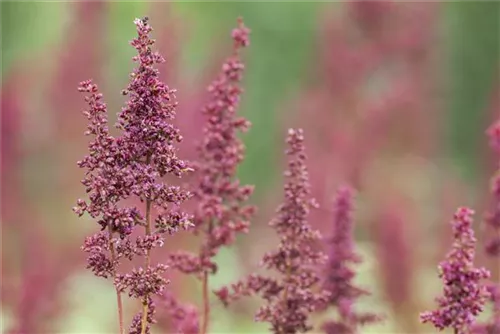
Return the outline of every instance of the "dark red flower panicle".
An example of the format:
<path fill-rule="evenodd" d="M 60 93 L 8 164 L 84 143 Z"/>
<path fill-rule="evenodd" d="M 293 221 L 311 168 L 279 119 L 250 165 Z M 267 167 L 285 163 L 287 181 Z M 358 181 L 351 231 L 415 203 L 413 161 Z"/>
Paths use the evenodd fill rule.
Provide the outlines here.
<path fill-rule="evenodd" d="M 257 311 L 256 320 L 270 323 L 273 333 L 286 334 L 301 333 L 309 331 L 312 327 L 309 322 L 309 315 L 316 310 L 318 305 L 325 303 L 329 295 L 325 292 L 317 292 L 317 286 L 320 280 L 316 267 L 326 261 L 326 257 L 318 248 L 321 236 L 318 231 L 313 230 L 307 219 L 310 209 L 316 207 L 316 201 L 310 197 L 310 188 L 306 160 L 303 131 L 299 129 L 289 129 L 287 139 L 288 148 L 286 152 L 288 159 L 288 168 L 285 173 L 286 182 L 284 187 L 285 193 L 284 203 L 278 207 L 276 218 L 271 221 L 270 225 L 277 233 L 280 239 L 278 249 L 265 254 L 262 260 L 262 265 L 265 269 L 274 270 L 280 275 L 276 278 L 252 274 L 244 280 L 232 285 L 231 290 L 224 288 L 217 292 L 220 299 L 226 304 L 241 297 L 256 294 L 261 296 L 267 302 Z"/>
<path fill-rule="evenodd" d="M 245 148 L 242 141 L 238 137 L 239 133 L 246 131 L 250 125 L 249 121 L 237 115 L 242 92 L 241 83 L 243 77 L 244 65 L 240 57 L 240 50 L 249 45 L 249 30 L 243 23 L 239 18 L 237 27 L 232 31 L 233 53 L 224 63 L 218 76 L 208 88 L 210 99 L 202 110 L 205 120 L 202 139 L 197 150 L 197 160 L 194 165 L 197 172 L 192 191 L 194 198 L 198 204 L 194 212 L 195 235 L 201 235 L 202 243 L 199 255 L 184 251 L 173 252 L 169 257 L 169 265 L 185 274 L 194 275 L 201 280 L 203 293 L 203 309 L 201 323 L 201 333 L 207 333 L 210 314 L 209 289 L 209 275 L 217 274 L 218 266 L 214 259 L 221 247 L 228 246 L 234 243 L 237 233 L 247 233 L 249 221 L 254 212 L 254 207 L 245 203 L 253 192 L 253 187 L 240 184 L 236 174 L 238 165 L 243 161 Z"/>
<path fill-rule="evenodd" d="M 89 201 L 79 200 L 74 210 L 80 216 L 86 212 L 99 223 L 101 232 L 87 238 L 82 248 L 89 254 L 88 266 L 97 276 L 113 279 L 121 312 L 121 292 L 128 291 L 129 296 L 142 300 L 143 308 L 133 321 L 130 333 L 149 333 L 155 309 L 152 296 L 161 295 L 168 282 L 162 275 L 168 267 L 162 264 L 151 265 L 150 252 L 154 248 L 163 246 L 165 233 L 169 235 L 180 229 L 188 229 L 191 225 L 188 216 L 179 211 L 178 206 L 190 197 L 190 193 L 182 188 L 164 183 L 161 178 L 167 174 L 180 176 L 191 169 L 184 161 L 178 158 L 176 146 L 182 139 L 179 130 L 170 122 L 175 116 L 176 105 L 174 91 L 159 79 L 159 72 L 154 66 L 165 61 L 163 57 L 151 49 L 155 42 L 150 36 L 152 30 L 147 18 L 135 20 L 138 36 L 130 42 L 139 54 L 132 59 L 139 64 L 130 75 L 131 81 L 123 94 L 128 95 L 129 99 L 119 115 L 116 127 L 122 131 L 120 137 L 113 137 L 109 132 L 106 106 L 96 85 L 89 80 L 81 83 L 79 90 L 87 94 L 88 109 L 83 113 L 90 121 L 85 135 L 93 135 L 94 139 L 89 144 L 89 154 L 77 164 L 87 170 L 83 183 L 89 196 Z M 129 273 L 122 274 L 118 272 L 120 262 L 136 257 L 144 257 L 144 267 L 135 268 Z M 146 205 L 144 210 L 134 207 L 127 207 L 125 200 L 134 197 Z M 144 228 L 144 234 L 133 238 L 132 231 Z M 152 222 L 152 209 L 159 211 L 156 220 Z"/>
<path fill-rule="evenodd" d="M 217 269 L 217 265 L 212 259 L 221 247 L 233 244 L 237 232 L 246 232 L 248 227 L 248 221 L 254 211 L 254 207 L 244 204 L 253 192 L 253 186 L 241 185 L 236 176 L 238 165 L 243 161 L 245 148 L 242 142 L 238 137 L 239 132 L 245 132 L 250 126 L 249 121 L 237 115 L 242 90 L 240 86 L 244 69 L 244 65 L 240 58 L 239 52 L 241 48 L 246 47 L 249 43 L 248 35 L 249 31 L 240 18 L 238 27 L 233 30 L 234 54 L 226 60 L 218 77 L 208 88 L 211 98 L 203 110 L 206 120 L 205 126 L 203 130 L 203 138 L 198 148 L 198 158 L 194 165 L 197 172 L 195 184 L 192 188 L 193 197 L 198 203 L 193 219 L 195 233 L 204 235 L 204 243 L 199 256 L 183 252 L 176 253 L 171 256 L 170 265 L 188 274 L 196 273 L 201 279 L 204 272 L 215 273 Z"/>
<path fill-rule="evenodd" d="M 443 295 L 436 299 L 439 309 L 432 311 L 423 312 L 420 317 L 423 323 L 430 322 L 440 330 L 448 327 L 454 329 L 456 334 L 465 334 L 469 332 L 469 327 L 474 324 L 475 319 L 483 310 L 489 294 L 486 288 L 480 281 L 489 278 L 490 274 L 486 269 L 474 267 L 474 263 L 476 240 L 472 227 L 474 210 L 461 206 L 456 212 L 451 222 L 454 240 L 452 250 L 447 254 L 446 258 L 439 266 L 439 276 L 444 283 Z"/>

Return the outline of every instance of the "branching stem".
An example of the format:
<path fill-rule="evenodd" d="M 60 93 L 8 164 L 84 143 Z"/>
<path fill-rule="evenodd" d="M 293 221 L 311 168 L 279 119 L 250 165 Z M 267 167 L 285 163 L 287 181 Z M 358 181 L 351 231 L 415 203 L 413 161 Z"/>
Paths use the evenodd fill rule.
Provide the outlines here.
<path fill-rule="evenodd" d="M 116 292 L 117 304 L 118 312 L 119 330 L 119 334 L 124 334 L 123 312 L 123 305 L 121 296 L 121 292 L 119 291 L 117 287 L 115 287 Z M 115 251 L 114 244 L 112 241 L 112 237 L 113 233 L 111 229 L 111 226 L 108 227 L 109 233 L 109 249 L 110 247 L 111 260 L 113 264 L 113 267 L 116 262 L 116 256 Z M 116 276 L 116 271 L 117 270 L 113 269 L 113 275 Z"/>

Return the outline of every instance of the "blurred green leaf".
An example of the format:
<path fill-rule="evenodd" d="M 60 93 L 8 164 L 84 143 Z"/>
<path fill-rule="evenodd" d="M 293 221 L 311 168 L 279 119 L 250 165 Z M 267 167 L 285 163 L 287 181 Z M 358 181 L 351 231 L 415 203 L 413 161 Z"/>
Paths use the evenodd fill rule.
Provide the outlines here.
<path fill-rule="evenodd" d="M 1 318 L 0 325 L 0 333 L 5 333 L 11 327 L 14 322 L 13 315 L 11 310 L 5 307 L 3 307 L 0 311 L 0 320 Z"/>
<path fill-rule="evenodd" d="M 97 278 L 89 273 L 80 273 L 71 277 L 66 286 L 67 290 L 66 297 L 70 312 L 67 316 L 62 318 L 58 324 L 58 328 L 61 333 L 104 333 L 117 327 L 116 304 L 116 297 L 115 292 L 110 282 Z"/>
<path fill-rule="evenodd" d="M 26 55 L 30 55 L 36 50 L 60 38 L 64 33 L 64 25 L 68 16 L 68 8 L 67 4 L 60 2 L 53 3 L 49 2 L 39 2 L 3 1 L 0 3 L 1 21 L 1 39 L 2 61 L 2 77 L 5 75 L 14 60 L 22 58 Z"/>
<path fill-rule="evenodd" d="M 447 17 L 449 40 L 447 77 L 449 78 L 448 135 L 449 146 L 453 160 L 459 165 L 464 175 L 470 179 L 475 179 L 481 169 L 481 153 L 487 145 L 484 133 L 488 124 L 488 110 L 493 84 L 498 75 L 498 67 L 500 59 L 500 2 L 493 1 L 491 2 L 452 2 L 447 4 Z"/>
<path fill-rule="evenodd" d="M 282 159 L 281 147 L 284 140 L 276 131 L 281 117 L 280 112 L 288 112 L 282 109 L 298 88 L 305 71 L 308 67 L 307 62 L 311 57 L 315 35 L 318 3 L 272 3 L 248 4 L 247 23 L 252 30 L 252 36 L 246 82 L 246 95 L 243 99 L 243 113 L 248 116 L 253 125 L 250 132 L 246 135 L 247 151 L 247 157 L 240 169 L 242 182 L 256 184 L 258 193 L 272 187 L 280 172 L 275 163 Z"/>

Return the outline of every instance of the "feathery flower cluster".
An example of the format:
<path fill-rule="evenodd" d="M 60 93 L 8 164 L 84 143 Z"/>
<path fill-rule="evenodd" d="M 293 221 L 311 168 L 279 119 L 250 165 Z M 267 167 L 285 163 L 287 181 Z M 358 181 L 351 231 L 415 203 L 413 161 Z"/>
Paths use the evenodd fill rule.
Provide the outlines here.
<path fill-rule="evenodd" d="M 310 188 L 307 171 L 303 132 L 301 129 L 289 129 L 287 140 L 288 169 L 285 173 L 286 181 L 285 188 L 285 201 L 277 210 L 278 216 L 269 223 L 276 231 L 280 238 L 279 246 L 276 251 L 267 253 L 263 256 L 262 264 L 264 268 L 277 270 L 281 277 L 277 278 L 266 277 L 254 274 L 244 280 L 232 285 L 232 293 L 225 287 L 216 293 L 225 304 L 242 296 L 259 294 L 266 300 L 266 304 L 259 309 L 256 315 L 256 320 L 270 323 L 273 333 L 280 334 L 290 334 L 306 332 L 312 328 L 308 320 L 309 316 L 318 306 L 326 303 L 329 293 L 314 291 L 320 279 L 315 269 L 316 265 L 323 264 L 326 260 L 325 255 L 316 249 L 321 236 L 318 231 L 313 230 L 307 220 L 310 209 L 317 206 L 315 200 L 310 197 Z"/>
<path fill-rule="evenodd" d="M 175 145 L 182 140 L 179 130 L 169 122 L 175 115 L 175 92 L 158 79 L 159 72 L 153 65 L 164 62 L 162 56 L 151 50 L 154 40 L 149 37 L 152 29 L 146 18 L 134 20 L 138 35 L 131 43 L 138 53 L 133 59 L 139 65 L 131 74 L 131 82 L 123 93 L 129 96 L 129 100 L 121 112 L 116 127 L 123 132 L 117 139 L 109 134 L 106 105 L 96 85 L 89 80 L 81 83 L 79 91 L 89 94 L 85 99 L 89 107 L 83 114 L 90 120 L 86 134 L 96 137 L 89 144 L 89 154 L 77 164 L 87 170 L 83 183 L 89 196 L 89 201 L 79 200 L 74 210 L 80 217 L 85 212 L 98 221 L 102 231 L 86 239 L 82 249 L 89 254 L 88 267 L 97 276 L 113 279 L 117 290 L 121 334 L 123 330 L 121 310 L 121 293 L 127 291 L 130 297 L 138 298 L 143 304 L 142 310 L 134 319 L 129 333 L 149 333 L 149 325 L 153 323 L 154 305 L 151 296 L 161 294 L 168 282 L 162 275 L 168 267 L 162 264 L 152 265 L 149 260 L 152 249 L 163 245 L 165 232 L 172 233 L 178 229 L 190 227 L 189 217 L 178 210 L 178 206 L 191 196 L 188 191 L 163 183 L 160 178 L 169 173 L 179 177 L 190 169 L 185 162 L 177 157 Z M 135 268 L 131 273 L 121 274 L 117 270 L 122 259 L 130 260 L 135 256 L 145 257 L 144 267 Z M 124 200 L 134 196 L 146 205 L 143 211 L 136 207 L 125 207 Z M 144 235 L 133 238 L 131 233 L 139 227 L 144 229 Z M 159 211 L 153 226 L 151 217 L 153 208 Z"/>
<path fill-rule="evenodd" d="M 355 300 L 364 295 L 369 295 L 369 292 L 353 285 L 353 280 L 356 274 L 348 265 L 361 263 L 362 259 L 354 250 L 353 231 L 353 220 L 351 214 L 353 207 L 353 190 L 348 187 L 342 187 L 338 189 L 335 201 L 335 212 L 332 237 L 329 240 L 329 252 L 328 261 L 325 268 L 324 276 L 323 289 L 329 293 L 328 302 L 326 306 L 331 306 L 336 308 L 338 312 L 339 320 L 333 320 L 325 322 L 322 327 L 325 333 L 330 334 L 353 334 L 357 333 L 357 327 L 370 323 L 376 322 L 381 318 L 376 315 L 369 313 L 358 313 L 354 311 L 353 306 Z"/>
<path fill-rule="evenodd" d="M 240 85 L 243 76 L 244 66 L 239 54 L 241 49 L 249 45 L 249 29 L 245 27 L 241 18 L 237 21 L 239 26 L 232 31 L 233 45 L 233 54 L 223 64 L 220 74 L 208 88 L 211 98 L 202 111 L 206 118 L 202 141 L 198 147 L 198 159 L 194 166 L 197 171 L 197 180 L 192 190 L 193 195 L 198 204 L 194 214 L 193 220 L 195 227 L 194 233 L 203 237 L 202 244 L 199 255 L 179 251 L 171 254 L 169 264 L 185 274 L 193 274 L 203 281 L 203 294 L 202 333 L 206 333 L 208 329 L 209 315 L 209 299 L 208 276 L 216 273 L 218 268 L 213 259 L 222 247 L 232 245 L 238 232 L 247 232 L 250 218 L 254 212 L 254 207 L 244 204 L 253 192 L 253 186 L 242 186 L 236 178 L 237 167 L 243 161 L 245 148 L 242 142 L 238 137 L 238 132 L 245 132 L 251 124 L 245 118 L 237 116 L 236 112 L 240 102 L 240 97 L 243 91 Z"/>
<path fill-rule="evenodd" d="M 168 328 L 175 333 L 190 334 L 199 334 L 200 328 L 199 319 L 199 315 L 197 307 L 193 305 L 184 305 L 180 303 L 174 294 L 170 291 L 166 291 L 163 295 L 159 297 L 159 308 L 161 308 L 166 316 L 165 318 L 169 324 Z"/>
<path fill-rule="evenodd" d="M 479 313 L 482 312 L 489 294 L 485 286 L 480 283 L 481 279 L 486 279 L 491 275 L 485 268 L 474 268 L 475 247 L 476 239 L 471 225 L 473 221 L 472 216 L 474 212 L 470 208 L 462 207 L 457 210 L 451 223 L 454 237 L 453 249 L 448 254 L 445 261 L 441 262 L 439 266 L 439 277 L 443 280 L 444 286 L 443 296 L 436 299 L 439 306 L 437 310 L 422 313 L 420 317 L 423 323 L 429 322 L 433 323 L 435 327 L 441 330 L 448 327 L 453 328 L 457 334 L 463 334 L 468 333 L 470 327 L 474 322 Z"/>
<path fill-rule="evenodd" d="M 214 259 L 221 247 L 232 245 L 238 232 L 247 232 L 255 208 L 245 203 L 253 192 L 253 187 L 240 184 L 236 177 L 236 171 L 244 156 L 244 146 L 237 134 L 249 129 L 250 123 L 236 114 L 242 92 L 241 84 L 244 68 L 239 54 L 241 49 L 249 45 L 249 31 L 239 19 L 237 28 L 232 31 L 233 53 L 223 64 L 221 73 L 208 89 L 211 99 L 202 111 L 207 119 L 196 165 L 198 176 L 191 191 L 164 183 L 161 178 L 168 175 L 181 176 L 193 168 L 177 157 L 177 146 L 182 140 L 179 129 L 170 123 L 175 117 L 176 105 L 174 91 L 159 80 L 159 70 L 154 66 L 164 62 L 163 57 L 151 49 L 155 42 L 150 36 L 152 29 L 146 18 L 134 20 L 138 35 L 131 43 L 138 53 L 133 59 L 138 65 L 131 74 L 131 81 L 123 92 L 129 99 L 118 115 L 117 129 L 121 130 L 120 136 L 114 138 L 109 131 L 106 105 L 96 85 L 90 80 L 81 82 L 78 90 L 86 94 L 87 109 L 83 112 L 89 122 L 86 134 L 94 136 L 89 145 L 89 154 L 77 163 L 87 171 L 82 182 L 89 197 L 87 201 L 79 199 L 74 210 L 80 217 L 87 212 L 99 225 L 100 231 L 85 239 L 82 249 L 88 254 L 87 266 L 96 276 L 113 280 L 117 296 L 120 334 L 124 334 L 122 293 L 141 302 L 142 308 L 134 317 L 129 329 L 130 334 L 150 334 L 157 310 L 154 297 L 159 297 L 173 327 L 177 332 L 187 334 L 207 334 L 210 316 L 209 277 L 219 271 Z M 363 261 L 354 248 L 352 211 L 353 193 L 349 187 L 340 188 L 337 193 L 332 237 L 328 240 L 329 250 L 328 258 L 320 249 L 321 234 L 308 223 L 310 211 L 318 205 L 312 197 L 306 161 L 303 130 L 289 128 L 287 139 L 288 166 L 285 172 L 284 203 L 277 209 L 277 215 L 269 224 L 280 238 L 278 248 L 264 255 L 261 266 L 278 274 L 270 276 L 255 274 L 214 292 L 225 305 L 244 296 L 259 295 L 266 301 L 256 313 L 255 321 L 268 322 L 274 334 L 291 334 L 308 332 L 313 329 L 310 319 L 311 313 L 335 308 L 338 319 L 324 322 L 321 328 L 327 334 L 356 334 L 360 326 L 379 321 L 381 317 L 375 314 L 357 312 L 353 306 L 357 299 L 371 293 L 354 285 L 355 271 L 350 267 Z M 497 285 L 484 286 L 479 281 L 489 277 L 487 269 L 474 267 L 475 240 L 472 229 L 472 210 L 460 207 L 452 222 L 455 241 L 452 250 L 440 265 L 440 276 L 445 284 L 443 297 L 438 298 L 439 310 L 421 313 L 421 322 L 432 322 L 439 330 L 452 326 L 457 334 L 471 331 L 477 334 L 490 334 L 500 329 L 499 317 L 484 325 L 472 325 L 489 297 L 493 301 L 495 314 L 500 314 L 500 293 Z M 163 275 L 171 267 L 201 279 L 203 291 L 203 308 L 201 312 L 194 306 L 183 306 L 165 287 L 169 282 Z M 204 237 L 198 254 L 178 251 L 170 254 L 166 263 L 151 264 L 151 251 L 164 245 L 166 236 L 191 227 L 194 234 Z M 198 201 L 193 219 L 180 210 L 180 205 L 192 196 Z M 126 273 L 120 272 L 120 263 L 142 258 L 144 264 Z M 490 130 L 492 141 L 498 146 L 500 135 L 499 126 Z M 500 199 L 500 180 L 494 179 L 493 193 Z M 488 220 L 500 231 L 496 211 Z M 488 249 L 490 253 L 500 254 L 499 241 Z M 129 204 L 129 199 L 137 199 L 142 203 L 141 208 Z M 319 266 L 324 267 L 323 276 L 318 274 Z"/>
<path fill-rule="evenodd" d="M 198 150 L 198 160 L 195 164 L 198 181 L 192 192 L 198 203 L 193 219 L 196 234 L 203 233 L 206 237 L 199 257 L 185 253 L 176 253 L 171 256 L 171 266 L 176 267 L 186 274 L 196 273 L 201 278 L 205 272 L 213 274 L 217 271 L 217 265 L 212 261 L 212 257 L 216 255 L 220 247 L 231 244 L 234 240 L 236 232 L 245 232 L 248 227 L 248 220 L 255 209 L 251 206 L 241 204 L 249 198 L 254 188 L 250 186 L 241 186 L 235 178 L 237 167 L 242 161 L 244 156 L 244 145 L 237 136 L 239 131 L 246 131 L 251 124 L 244 118 L 235 116 L 242 91 L 239 85 L 242 79 L 244 66 L 239 57 L 239 50 L 249 44 L 248 35 L 249 31 L 239 19 L 239 27 L 233 30 L 234 48 L 234 55 L 225 61 L 219 76 L 208 88 L 212 98 L 203 111 L 207 118 L 207 122 L 203 131 L 204 136 Z"/>
<path fill-rule="evenodd" d="M 498 258 L 498 264 L 500 264 L 500 170 L 495 173 L 491 180 L 491 193 L 493 197 L 494 206 L 492 211 L 486 214 L 485 222 L 493 229 L 494 235 L 492 239 L 488 240 L 485 246 L 485 250 L 488 255 Z M 485 334 L 500 333 L 500 282 L 495 283 L 491 282 L 487 287 L 490 294 L 490 299 L 493 309 L 491 317 L 487 322 L 479 324 L 475 324 L 472 329 L 472 334 Z M 500 153 L 500 120 L 498 120 L 488 128 L 487 133 L 490 145 L 496 153 Z M 500 279 L 500 272 L 498 272 L 499 277 Z M 500 271 L 500 266 L 498 268 Z"/>

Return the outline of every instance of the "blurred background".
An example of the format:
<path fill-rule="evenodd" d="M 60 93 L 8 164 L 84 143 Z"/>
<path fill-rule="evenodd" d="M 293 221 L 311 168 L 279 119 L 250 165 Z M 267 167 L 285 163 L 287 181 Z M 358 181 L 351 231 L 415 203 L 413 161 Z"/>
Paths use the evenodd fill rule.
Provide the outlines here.
<path fill-rule="evenodd" d="M 350 183 L 357 191 L 355 216 L 357 248 L 364 258 L 357 279 L 359 284 L 372 290 L 374 295 L 360 300 L 359 309 L 380 311 L 388 315 L 384 323 L 364 329 L 366 333 L 429 333 L 431 329 L 418 323 L 418 313 L 431 306 L 440 288 L 436 268 L 450 245 L 449 221 L 458 205 L 469 205 L 475 208 L 479 242 L 490 232 L 481 224 L 483 214 L 491 203 L 488 183 L 499 161 L 489 148 L 485 130 L 500 114 L 500 2 L 393 2 L 384 1 L 319 3 L 299 2 L 266 3 L 256 2 L 1 2 L 2 53 L 1 112 L 1 175 L 2 333 L 108 333 L 116 331 L 114 292 L 109 282 L 95 277 L 85 270 L 85 259 L 80 247 L 85 236 L 97 230 L 97 225 L 86 216 L 79 219 L 71 210 L 77 199 L 85 195 L 76 161 L 86 154 L 84 102 L 76 88 L 79 82 L 92 77 L 104 93 L 112 123 L 125 100 L 119 91 L 126 86 L 135 50 L 128 43 L 135 35 L 134 17 L 150 16 L 158 49 L 168 61 L 159 68 L 166 83 L 178 90 L 179 108 L 177 122 L 185 138 L 180 156 L 194 158 L 194 148 L 204 121 L 199 112 L 207 98 L 206 88 L 231 50 L 230 33 L 240 15 L 252 31 L 250 47 L 244 51 L 246 71 L 241 111 L 254 125 L 244 137 L 248 155 L 238 172 L 242 182 L 257 186 L 252 201 L 260 207 L 249 235 L 240 238 L 236 246 L 219 254 L 220 271 L 213 281 L 214 288 L 255 270 L 262 252 L 273 248 L 275 237 L 266 227 L 282 197 L 282 153 L 286 128 L 299 125 L 305 130 L 313 192 L 322 207 L 311 215 L 311 223 L 328 236 L 332 219 L 332 202 L 337 186 Z M 218 309 L 210 331 L 214 333 L 266 333 L 266 326 L 252 321 L 258 301 L 249 301 L 228 312 Z M 197 282 L 172 278 L 174 288 L 183 299 L 198 302 Z M 181 235 L 169 243 L 167 249 L 196 248 L 196 241 Z M 480 243 L 477 262 L 488 267 L 498 280 L 500 268 L 484 255 Z M 155 333 L 168 332 L 168 321 L 161 322 Z M 130 302 L 130 315 L 138 307 Z"/>

